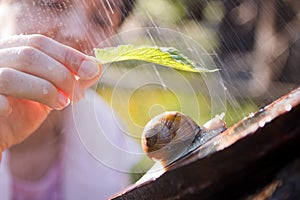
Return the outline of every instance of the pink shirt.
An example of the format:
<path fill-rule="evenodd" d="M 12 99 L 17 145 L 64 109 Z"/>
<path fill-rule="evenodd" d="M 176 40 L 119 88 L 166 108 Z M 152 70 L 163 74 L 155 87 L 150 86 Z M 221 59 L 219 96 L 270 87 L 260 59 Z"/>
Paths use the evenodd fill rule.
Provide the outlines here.
<path fill-rule="evenodd" d="M 61 171 L 61 167 L 59 166 L 59 162 L 55 162 L 49 170 L 46 175 L 39 180 L 34 182 L 27 181 L 16 179 L 14 176 L 12 180 L 13 190 L 13 200 L 61 200 L 61 183 L 60 179 Z"/>

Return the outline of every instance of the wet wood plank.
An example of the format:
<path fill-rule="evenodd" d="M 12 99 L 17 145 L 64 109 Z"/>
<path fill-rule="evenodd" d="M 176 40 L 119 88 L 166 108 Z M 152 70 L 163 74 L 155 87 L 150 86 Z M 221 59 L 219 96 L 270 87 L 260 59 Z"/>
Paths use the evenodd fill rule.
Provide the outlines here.
<path fill-rule="evenodd" d="M 255 113 L 244 119 L 207 143 L 172 166 L 158 178 L 134 185 L 112 198 L 115 199 L 221 199 L 226 199 L 250 197 L 257 191 L 267 190 L 269 185 L 277 188 L 274 178 L 281 170 L 298 157 L 300 157 L 299 149 L 300 141 L 300 87 Z"/>

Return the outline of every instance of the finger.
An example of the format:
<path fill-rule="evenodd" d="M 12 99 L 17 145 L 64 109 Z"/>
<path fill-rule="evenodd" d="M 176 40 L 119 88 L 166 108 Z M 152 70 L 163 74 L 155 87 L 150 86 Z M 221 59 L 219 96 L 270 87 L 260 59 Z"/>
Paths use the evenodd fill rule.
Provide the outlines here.
<path fill-rule="evenodd" d="M 71 101 L 63 94 L 57 90 L 55 86 L 51 83 L 45 80 L 38 77 L 27 74 L 14 69 L 8 68 L 0 68 L 0 94 L 2 95 L 31 100 L 39 102 L 44 104 L 54 109 L 60 110 L 67 106 Z"/>
<path fill-rule="evenodd" d="M 51 82 L 53 84 L 60 90 L 62 91 L 69 97 L 73 96 L 73 90 L 74 84 L 76 80 L 74 75 L 66 68 L 63 65 L 37 49 L 30 47 L 17 47 L 13 48 L 0 49 L 0 58 L 1 56 L 0 65 L 0 69 L 2 65 L 7 68 L 13 68 L 18 70 L 32 75 L 37 76 Z M 78 93 L 82 90 L 77 90 Z"/>
<path fill-rule="evenodd" d="M 8 116 L 12 111 L 12 110 L 11 106 L 6 96 L 0 94 L 0 116 Z"/>
<path fill-rule="evenodd" d="M 52 39 L 42 35 L 24 35 L 20 36 L 20 35 L 12 37 L 8 39 L 4 39 L 0 41 L 0 48 L 7 48 L 23 46 L 30 46 L 35 48 L 43 52 L 64 65 L 70 69 L 74 73 L 79 77 L 84 80 L 89 80 L 94 78 L 99 75 L 102 71 L 101 66 L 98 62 L 96 58 L 88 56 L 82 53 L 81 52 L 70 47 L 62 44 Z"/>

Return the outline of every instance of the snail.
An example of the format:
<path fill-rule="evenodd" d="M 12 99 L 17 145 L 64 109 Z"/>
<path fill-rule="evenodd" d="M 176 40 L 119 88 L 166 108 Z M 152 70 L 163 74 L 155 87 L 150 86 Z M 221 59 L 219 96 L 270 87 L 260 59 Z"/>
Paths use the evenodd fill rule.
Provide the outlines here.
<path fill-rule="evenodd" d="M 161 163 L 164 167 L 168 166 L 173 163 L 177 160 L 191 152 L 215 136 L 222 132 L 226 129 L 226 124 L 222 119 L 224 116 L 224 114 L 217 116 L 206 123 L 201 127 L 191 118 L 179 112 L 175 111 L 168 111 L 170 112 L 165 112 L 155 117 L 147 123 L 143 131 L 142 136 L 142 145 L 143 149 L 147 155 L 149 157 L 153 160 Z"/>

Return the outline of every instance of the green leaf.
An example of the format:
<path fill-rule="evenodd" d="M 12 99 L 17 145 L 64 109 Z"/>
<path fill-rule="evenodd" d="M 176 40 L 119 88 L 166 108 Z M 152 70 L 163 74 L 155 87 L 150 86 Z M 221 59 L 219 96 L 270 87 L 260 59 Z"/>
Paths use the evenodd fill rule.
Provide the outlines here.
<path fill-rule="evenodd" d="M 174 68 L 180 70 L 192 72 L 214 72 L 219 70 L 215 69 L 212 70 L 204 68 L 194 63 L 182 54 L 176 49 L 172 47 L 143 46 L 125 45 L 120 45 L 120 46 L 101 49 L 98 48 L 94 49 L 95 55 L 100 62 L 102 64 L 130 60 L 139 60 L 158 64 L 164 66 Z"/>

